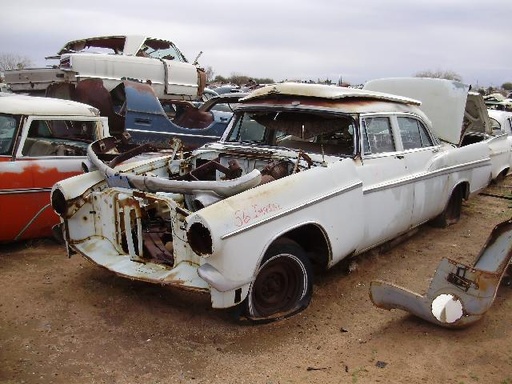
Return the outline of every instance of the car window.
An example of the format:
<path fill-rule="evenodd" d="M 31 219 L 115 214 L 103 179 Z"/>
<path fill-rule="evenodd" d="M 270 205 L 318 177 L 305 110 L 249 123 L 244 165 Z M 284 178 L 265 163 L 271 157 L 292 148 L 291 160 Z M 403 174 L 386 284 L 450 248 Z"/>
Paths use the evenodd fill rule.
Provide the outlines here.
<path fill-rule="evenodd" d="M 491 127 L 493 131 L 500 130 L 501 130 L 501 124 L 495 119 L 491 117 L 490 116 Z"/>
<path fill-rule="evenodd" d="M 307 152 L 334 155 L 354 155 L 354 125 L 351 117 L 331 114 L 279 111 L 251 113 L 247 112 L 238 114 L 226 141 L 236 141 L 280 146 L 300 150 Z"/>
<path fill-rule="evenodd" d="M 98 121 L 57 120 L 32 120 L 21 154 L 28 156 L 66 156 L 85 155 L 88 144 L 97 139 L 96 135 Z"/>
<path fill-rule="evenodd" d="M 0 115 L 0 155 L 7 155 L 11 153 L 13 143 L 16 130 L 17 122 L 16 118 L 12 116 L 4 115 Z"/>
<path fill-rule="evenodd" d="M 175 60 L 181 62 L 188 62 L 183 55 L 176 46 L 169 42 L 160 40 L 152 39 L 147 39 L 137 54 L 137 56 L 156 58 L 156 59 Z"/>
<path fill-rule="evenodd" d="M 504 129 L 505 133 L 510 134 L 508 135 L 512 134 L 512 118 L 507 118 L 506 121 Z"/>
<path fill-rule="evenodd" d="M 265 126 L 259 123 L 253 118 L 253 114 L 245 113 L 237 116 L 237 119 L 233 129 L 228 137 L 228 141 L 239 142 L 253 142 L 264 143 L 265 136 L 266 130 Z"/>
<path fill-rule="evenodd" d="M 368 117 L 363 120 L 363 133 L 362 131 L 363 151 L 364 154 L 372 154 L 395 151 L 395 143 L 392 134 L 390 120 L 386 117 Z"/>
<path fill-rule="evenodd" d="M 426 129 L 422 123 L 418 120 L 414 118 L 410 117 L 398 117 L 397 119 L 403 146 L 405 150 L 410 149 L 426 147 L 432 146 L 433 144 L 432 140 L 426 131 Z"/>

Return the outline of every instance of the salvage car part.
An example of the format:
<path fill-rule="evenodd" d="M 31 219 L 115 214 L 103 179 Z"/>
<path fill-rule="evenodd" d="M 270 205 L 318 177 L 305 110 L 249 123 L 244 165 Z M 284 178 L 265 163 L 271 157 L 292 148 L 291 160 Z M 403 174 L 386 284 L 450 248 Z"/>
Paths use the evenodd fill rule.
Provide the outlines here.
<path fill-rule="evenodd" d="M 373 303 L 378 307 L 386 309 L 402 309 L 432 323 L 448 328 L 459 328 L 466 327 L 481 319 L 491 306 L 494 300 L 501 281 L 505 274 L 512 272 L 510 263 L 512 258 L 512 218 L 497 225 L 493 230 L 475 261 L 472 265 L 466 265 L 446 258 L 442 259 L 437 269 L 427 292 L 423 296 L 393 284 L 380 281 L 372 281 L 370 288 L 370 296 Z"/>

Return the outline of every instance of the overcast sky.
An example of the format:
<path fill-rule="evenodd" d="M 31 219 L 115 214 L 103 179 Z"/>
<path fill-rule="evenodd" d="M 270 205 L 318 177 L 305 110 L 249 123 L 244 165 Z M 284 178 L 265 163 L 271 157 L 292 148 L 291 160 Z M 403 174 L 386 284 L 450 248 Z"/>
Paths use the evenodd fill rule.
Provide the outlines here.
<path fill-rule="evenodd" d="M 199 63 L 204 67 L 212 67 L 214 74 L 227 77 L 236 74 L 281 81 L 286 79 L 338 81 L 340 77 L 346 82 L 357 84 L 379 77 L 412 76 L 422 70 L 451 70 L 462 76 L 464 82 L 479 86 L 498 86 L 512 80 L 512 0 L 233 0 L 188 1 L 168 0 L 90 0 L 77 2 L 70 0 L 3 0 L 1 6 L 0 53 L 18 54 L 29 58 L 38 66 L 46 65 L 44 57 L 56 53 L 68 41 L 92 36 L 140 34 L 173 41 L 191 62 L 203 50 Z"/>

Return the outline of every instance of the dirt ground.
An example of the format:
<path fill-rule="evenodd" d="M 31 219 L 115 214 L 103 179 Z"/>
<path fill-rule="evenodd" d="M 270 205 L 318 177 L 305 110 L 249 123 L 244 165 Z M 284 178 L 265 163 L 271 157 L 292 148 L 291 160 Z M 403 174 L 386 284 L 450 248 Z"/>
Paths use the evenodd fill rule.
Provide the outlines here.
<path fill-rule="evenodd" d="M 62 246 L 48 240 L 38 240 L 30 243 L 0 246 L 0 383 L 308 383 L 489 383 L 512 384 L 512 288 L 502 285 L 493 305 L 481 321 L 463 330 L 443 329 L 398 310 L 388 311 L 376 308 L 369 299 L 369 283 L 375 279 L 390 281 L 420 293 L 425 291 L 441 257 L 445 256 L 468 263 L 472 262 L 495 225 L 511 217 L 512 200 L 479 194 L 464 205 L 460 222 L 444 230 L 423 225 L 415 235 L 387 252 L 371 251 L 360 257 L 353 264 L 351 274 L 342 265 L 316 277 L 312 302 L 304 312 L 283 321 L 259 326 L 237 324 L 226 312 L 211 309 L 208 295 L 194 294 L 120 278 L 89 263 L 78 255 L 68 259 Z M 487 190 L 488 194 L 511 196 L 512 177 Z"/>

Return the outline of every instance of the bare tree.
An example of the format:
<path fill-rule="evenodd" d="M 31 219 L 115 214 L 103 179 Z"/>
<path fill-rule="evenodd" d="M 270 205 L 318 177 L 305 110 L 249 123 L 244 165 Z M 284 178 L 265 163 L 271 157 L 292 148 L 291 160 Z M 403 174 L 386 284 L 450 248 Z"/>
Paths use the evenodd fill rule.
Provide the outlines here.
<path fill-rule="evenodd" d="M 214 79 L 214 74 L 215 74 L 214 70 L 211 66 L 207 66 L 209 67 L 206 67 L 205 71 L 207 79 L 207 83 L 209 83 L 213 81 Z"/>
<path fill-rule="evenodd" d="M 16 54 L 6 53 L 0 53 L 0 72 L 8 70 L 17 69 L 21 69 L 29 67 L 33 65 L 33 64 L 30 58 Z"/>
<path fill-rule="evenodd" d="M 241 86 L 247 83 L 248 83 L 251 78 L 249 76 L 237 73 L 232 73 L 230 79 L 231 83 L 236 85 Z"/>
<path fill-rule="evenodd" d="M 461 76 L 455 72 L 450 70 L 439 70 L 439 69 L 435 71 L 429 70 L 427 70 L 421 71 L 415 74 L 415 77 L 439 78 L 458 81 L 462 81 L 462 76 Z"/>

